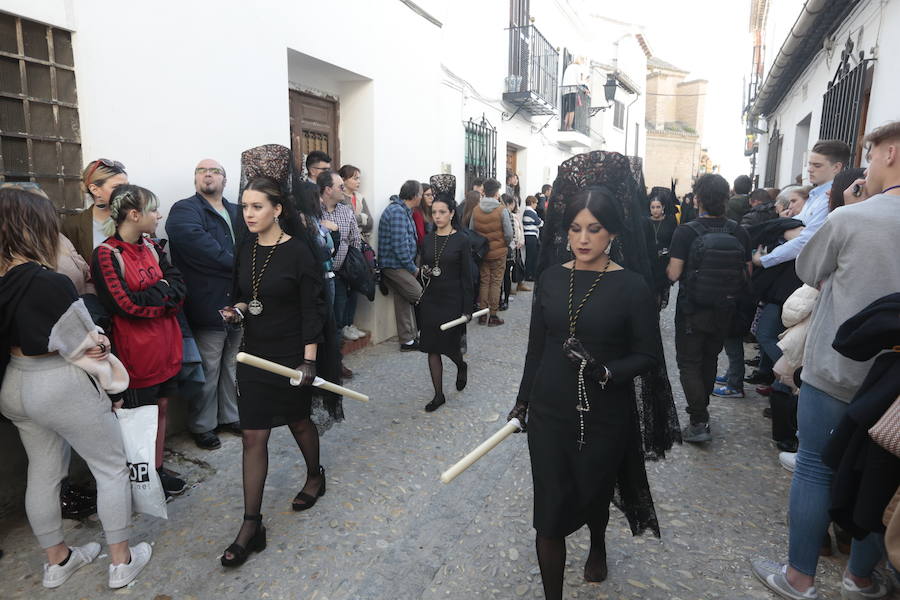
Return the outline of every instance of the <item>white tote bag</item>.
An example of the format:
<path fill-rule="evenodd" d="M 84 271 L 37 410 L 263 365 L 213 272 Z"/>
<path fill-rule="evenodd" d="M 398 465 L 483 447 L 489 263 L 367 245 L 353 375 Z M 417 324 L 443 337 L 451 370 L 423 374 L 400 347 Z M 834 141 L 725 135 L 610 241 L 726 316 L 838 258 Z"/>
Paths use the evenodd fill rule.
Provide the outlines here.
<path fill-rule="evenodd" d="M 126 457 L 130 473 L 133 511 L 167 519 L 166 501 L 160 479 L 155 467 L 155 450 L 158 416 L 158 407 L 153 404 L 130 409 L 119 408 L 115 410 L 122 435 Z"/>

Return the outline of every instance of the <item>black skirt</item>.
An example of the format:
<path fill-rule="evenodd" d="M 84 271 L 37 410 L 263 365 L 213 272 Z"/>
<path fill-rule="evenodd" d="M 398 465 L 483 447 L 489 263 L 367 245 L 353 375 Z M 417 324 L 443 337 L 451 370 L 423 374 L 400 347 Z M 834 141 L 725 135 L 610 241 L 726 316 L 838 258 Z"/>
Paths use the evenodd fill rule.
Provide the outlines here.
<path fill-rule="evenodd" d="M 238 410 L 242 429 L 268 429 L 290 423 L 310 418 L 312 391 L 309 386 L 287 388 L 258 381 L 240 381 L 238 388 Z M 239 364 L 238 368 L 244 366 Z"/>
<path fill-rule="evenodd" d="M 473 286 L 471 272 L 471 253 L 469 241 L 465 234 L 457 232 L 449 236 L 437 236 L 432 232 L 427 235 L 424 242 L 423 264 L 434 266 L 435 240 L 441 253 L 439 264 L 442 274 L 438 277 L 432 277 L 427 282 L 420 303 L 420 350 L 427 353 L 451 356 L 459 354 L 461 350 L 461 337 L 466 331 L 466 325 L 457 326 L 445 331 L 440 331 L 440 325 L 470 312 L 473 301 Z"/>

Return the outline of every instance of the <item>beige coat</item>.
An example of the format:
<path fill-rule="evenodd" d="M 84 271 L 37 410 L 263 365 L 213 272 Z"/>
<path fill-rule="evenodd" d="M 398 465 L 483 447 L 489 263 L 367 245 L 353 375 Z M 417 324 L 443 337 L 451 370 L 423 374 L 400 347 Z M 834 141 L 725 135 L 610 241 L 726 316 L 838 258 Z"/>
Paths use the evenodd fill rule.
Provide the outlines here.
<path fill-rule="evenodd" d="M 779 347 L 783 353 L 773 369 L 783 383 L 793 387 L 793 373 L 803 365 L 804 349 L 812 312 L 819 294 L 817 289 L 805 284 L 793 293 L 785 302 L 782 308 L 782 322 L 787 328 L 780 336 Z"/>

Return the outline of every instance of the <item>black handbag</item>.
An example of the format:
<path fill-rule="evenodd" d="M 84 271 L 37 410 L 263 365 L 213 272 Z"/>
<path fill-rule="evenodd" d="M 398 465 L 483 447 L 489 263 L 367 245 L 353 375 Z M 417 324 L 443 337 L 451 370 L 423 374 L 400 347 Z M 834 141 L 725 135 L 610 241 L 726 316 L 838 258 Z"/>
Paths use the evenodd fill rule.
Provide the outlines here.
<path fill-rule="evenodd" d="M 342 266 L 337 275 L 343 279 L 349 285 L 351 289 L 364 295 L 369 301 L 373 301 L 375 297 L 375 273 L 360 249 L 353 246 L 350 246 Z"/>
<path fill-rule="evenodd" d="M 511 262 L 513 263 L 512 274 L 512 281 L 516 283 L 523 282 L 525 278 L 525 270 L 520 249 L 516 249 L 513 260 Z"/>

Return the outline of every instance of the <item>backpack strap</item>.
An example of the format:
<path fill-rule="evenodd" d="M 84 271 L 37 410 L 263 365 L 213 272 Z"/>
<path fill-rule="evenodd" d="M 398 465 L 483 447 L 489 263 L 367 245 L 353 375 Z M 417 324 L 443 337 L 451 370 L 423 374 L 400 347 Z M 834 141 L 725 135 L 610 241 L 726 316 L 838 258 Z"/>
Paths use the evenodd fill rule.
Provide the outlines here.
<path fill-rule="evenodd" d="M 121 249 L 105 242 L 102 242 L 99 247 L 103 247 L 110 250 L 118 263 L 122 276 L 125 277 L 125 263 L 122 254 Z M 147 238 L 142 237 L 141 242 L 151 254 L 158 265 L 160 259 L 156 244 Z"/>

